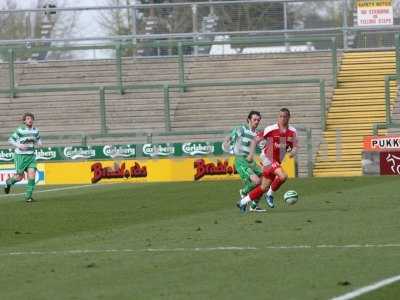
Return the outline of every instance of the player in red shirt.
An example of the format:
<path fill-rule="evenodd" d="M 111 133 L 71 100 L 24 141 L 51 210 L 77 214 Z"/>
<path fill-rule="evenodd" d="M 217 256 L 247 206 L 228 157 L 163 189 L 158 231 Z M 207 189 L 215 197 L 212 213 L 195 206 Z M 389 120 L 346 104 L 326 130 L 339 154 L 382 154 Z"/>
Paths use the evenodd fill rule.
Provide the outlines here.
<path fill-rule="evenodd" d="M 295 127 L 289 126 L 290 112 L 287 108 L 282 108 L 279 112 L 278 120 L 277 124 L 266 127 L 253 142 L 250 148 L 250 153 L 248 157 L 249 161 L 253 160 L 256 144 L 260 144 L 264 146 L 260 156 L 263 167 L 263 177 L 267 179 L 265 183 L 271 182 L 266 195 L 266 201 L 268 206 L 272 208 L 276 205 L 274 205 L 273 193 L 278 190 L 281 185 L 285 182 L 288 176 L 281 166 L 280 164 L 286 154 L 292 157 L 296 154 L 298 145 L 297 140 L 297 133 Z M 261 184 L 253 189 L 248 195 L 247 197 L 243 198 L 240 204 L 241 211 L 245 211 L 247 205 L 250 201 L 258 199 L 262 196 L 268 187 L 268 185 Z"/>
<path fill-rule="evenodd" d="M 273 194 L 287 179 L 287 174 L 280 165 L 285 155 L 287 154 L 292 157 L 295 155 L 298 147 L 297 138 L 297 132 L 295 128 L 289 125 L 290 115 L 290 111 L 286 108 L 281 108 L 279 114 L 277 124 L 266 127 L 263 132 L 260 133 L 260 138 L 265 145 L 260 156 L 264 171 L 264 175 L 272 180 L 272 183 L 266 195 L 266 199 L 268 206 L 272 208 L 274 207 Z"/>

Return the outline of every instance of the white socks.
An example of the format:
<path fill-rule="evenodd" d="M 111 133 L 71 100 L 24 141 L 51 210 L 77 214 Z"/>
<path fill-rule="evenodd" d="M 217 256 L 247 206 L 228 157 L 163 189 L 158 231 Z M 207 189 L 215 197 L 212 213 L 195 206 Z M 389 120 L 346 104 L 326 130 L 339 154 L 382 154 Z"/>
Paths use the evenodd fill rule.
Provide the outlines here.
<path fill-rule="evenodd" d="M 267 193 L 267 196 L 272 196 L 273 194 L 272 188 L 270 186 L 269 189 Z"/>
<path fill-rule="evenodd" d="M 247 202 L 248 204 L 251 200 L 249 195 L 246 196 L 240 200 L 240 205 L 243 206 L 247 205 Z"/>

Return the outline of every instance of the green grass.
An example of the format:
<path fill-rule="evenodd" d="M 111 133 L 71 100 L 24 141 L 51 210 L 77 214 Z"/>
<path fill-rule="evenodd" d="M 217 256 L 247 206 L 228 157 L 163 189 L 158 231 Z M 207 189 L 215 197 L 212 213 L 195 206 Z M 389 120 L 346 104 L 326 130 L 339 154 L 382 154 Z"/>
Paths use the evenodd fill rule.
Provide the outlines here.
<path fill-rule="evenodd" d="M 394 177 L 371 177 L 367 178 L 299 179 L 288 181 L 276 196 L 278 207 L 263 214 L 240 214 L 235 205 L 240 185 L 238 181 L 156 184 L 126 184 L 108 185 L 36 194 L 37 203 L 26 204 L 21 197 L 0 197 L 0 299 L 222 299 L 328 299 L 391 276 L 399 275 L 400 247 L 321 248 L 317 245 L 372 245 L 399 244 L 400 210 L 398 191 L 399 179 Z M 289 189 L 297 190 L 301 198 L 296 205 L 286 206 L 281 199 L 283 192 Z M 205 250 L 216 247 L 253 247 L 248 250 Z M 391 286 L 378 291 L 381 299 L 391 299 L 384 296 L 394 292 Z M 89 250 L 94 252 L 71 252 L 71 250 Z M 146 249 L 164 249 L 167 251 L 146 251 Z M 309 247 L 295 249 L 296 244 Z M 108 253 L 102 250 L 117 250 Z"/>
<path fill-rule="evenodd" d="M 370 293 L 363 295 L 362 295 L 356 300 L 366 300 L 387 299 L 398 299 L 400 294 L 400 283 L 393 283 L 393 284 L 383 287 L 377 290 L 371 291 Z"/>

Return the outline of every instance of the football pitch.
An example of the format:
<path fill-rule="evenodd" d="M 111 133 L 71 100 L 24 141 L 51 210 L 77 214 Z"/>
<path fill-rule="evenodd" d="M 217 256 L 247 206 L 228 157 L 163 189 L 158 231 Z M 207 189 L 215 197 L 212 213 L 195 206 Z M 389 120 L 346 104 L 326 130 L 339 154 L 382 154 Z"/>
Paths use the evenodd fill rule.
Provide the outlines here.
<path fill-rule="evenodd" d="M 14 195 L 24 191 L 18 186 L 11 196 L 0 195 L 0 300 L 29 299 L 250 299 L 331 299 L 388 278 L 400 275 L 400 214 L 399 179 L 395 177 L 359 177 L 361 178 L 299 179 L 289 180 L 276 196 L 277 207 L 264 213 L 240 214 L 234 203 L 238 200 L 239 181 L 154 184 L 120 184 L 72 187 L 39 187 L 34 195 L 38 201 L 30 204 L 23 202 L 23 196 Z M 358 299 L 398 299 L 400 292 L 400 281 L 361 295 Z M 281 194 L 290 189 L 296 190 L 300 197 L 297 204 L 290 206 L 284 204 Z"/>

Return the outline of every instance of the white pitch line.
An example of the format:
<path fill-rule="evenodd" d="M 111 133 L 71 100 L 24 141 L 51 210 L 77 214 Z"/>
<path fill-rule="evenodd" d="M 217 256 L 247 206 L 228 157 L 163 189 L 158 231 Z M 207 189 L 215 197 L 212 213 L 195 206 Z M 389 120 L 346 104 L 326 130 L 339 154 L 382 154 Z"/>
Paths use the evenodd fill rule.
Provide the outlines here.
<path fill-rule="evenodd" d="M 219 247 L 211 247 L 181 248 L 156 248 L 134 249 L 114 249 L 92 250 L 87 249 L 85 250 L 72 250 L 50 251 L 19 251 L 4 253 L 6 252 L 1 253 L 0 251 L 0 256 L 12 256 L 35 255 L 63 255 L 86 254 L 93 254 L 116 253 L 129 253 L 152 252 L 195 252 L 230 251 L 238 251 L 259 250 L 259 248 L 253 247 L 243 247 L 229 246 L 225 247 L 221 246 Z"/>
<path fill-rule="evenodd" d="M 107 186 L 111 184 L 104 185 L 86 184 L 88 185 L 68 186 L 70 187 L 55 188 L 51 189 L 39 190 L 34 191 L 34 194 L 41 193 L 52 192 L 56 192 L 65 190 L 80 189 L 80 188 L 93 187 Z M 5 198 L 9 197 L 25 195 L 25 193 L 14 193 L 16 194 L 12 194 L 0 195 L 0 198 Z"/>
<path fill-rule="evenodd" d="M 202 252 L 235 251 L 248 251 L 271 250 L 284 250 L 313 249 L 328 249 L 332 248 L 341 249 L 368 248 L 382 248 L 384 247 L 389 248 L 400 247 L 400 244 L 396 244 L 376 244 L 354 245 L 287 245 L 265 246 L 260 247 L 246 246 L 228 246 L 206 247 L 182 248 L 155 248 L 133 249 L 80 249 L 72 250 L 36 251 L 24 251 L 0 252 L 0 256 L 13 256 L 36 255 L 68 255 L 85 254 L 120 253 L 132 253 L 155 252 Z"/>
<path fill-rule="evenodd" d="M 400 280 L 400 275 L 398 275 L 393 277 L 387 278 L 372 284 L 355 290 L 349 293 L 344 294 L 344 295 L 333 298 L 330 300 L 349 300 L 378 289 L 396 282 Z"/>

